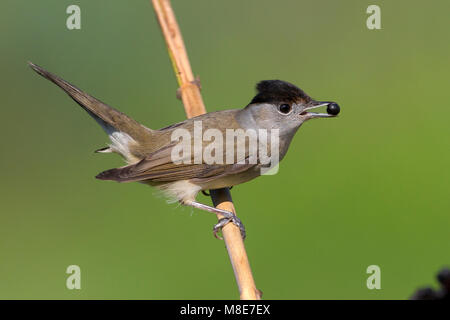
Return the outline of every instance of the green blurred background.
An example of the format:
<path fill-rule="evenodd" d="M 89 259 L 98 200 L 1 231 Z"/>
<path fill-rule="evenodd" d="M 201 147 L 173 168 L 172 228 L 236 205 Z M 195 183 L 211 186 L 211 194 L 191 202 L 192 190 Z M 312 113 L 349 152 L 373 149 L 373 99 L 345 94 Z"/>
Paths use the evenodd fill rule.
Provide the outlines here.
<path fill-rule="evenodd" d="M 257 80 L 277 78 L 293 82 L 317 99 L 338 101 L 343 111 L 338 119 L 308 122 L 301 128 L 276 176 L 265 176 L 234 188 L 232 192 L 236 207 L 248 230 L 246 245 L 257 285 L 268 299 L 406 299 L 420 286 L 436 284 L 434 276 L 440 267 L 450 264 L 449 129 L 449 1 L 391 1 L 331 0 L 273 1 L 265 0 L 189 1 L 173 0 L 195 74 L 201 75 L 204 99 L 209 111 L 243 107 L 251 100 Z M 215 299 L 238 298 L 238 292 L 224 243 L 214 239 L 210 230 L 217 219 L 210 213 L 169 205 L 150 188 L 137 183 L 120 184 L 93 179 L 98 172 L 124 164 L 118 156 L 92 153 L 107 143 L 107 137 L 91 118 L 59 89 L 30 70 L 25 61 L 31 60 L 152 128 L 159 128 L 186 118 L 180 101 L 175 98 L 176 83 L 162 36 L 149 1 L 63 0 L 33 1 L 3 0 L 0 5 L 1 51 L 1 131 L 0 298 L 125 299 Z M 65 269 L 72 264 L 81 266 L 82 290 L 67 290 Z M 81 30 L 66 29 L 66 9 L 71 3 L 81 6 Z M 382 30 L 368 30 L 366 8 L 373 3 L 381 6 Z M 373 263 L 381 268 L 381 290 L 366 289 L 366 268 Z M 200 194 L 198 200 L 210 204 L 210 199 Z"/>

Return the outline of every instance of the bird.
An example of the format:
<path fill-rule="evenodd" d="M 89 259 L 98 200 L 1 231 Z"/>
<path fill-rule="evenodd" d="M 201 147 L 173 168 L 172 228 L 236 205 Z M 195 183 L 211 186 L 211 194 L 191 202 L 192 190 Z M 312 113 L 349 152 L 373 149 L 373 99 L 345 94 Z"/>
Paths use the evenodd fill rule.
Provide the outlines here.
<path fill-rule="evenodd" d="M 223 216 L 213 228 L 214 237 L 221 238 L 218 234 L 224 225 L 231 222 L 239 227 L 243 238 L 246 236 L 245 228 L 240 219 L 231 212 L 210 206 L 196 201 L 197 194 L 206 190 L 225 188 L 244 183 L 262 175 L 267 168 L 278 164 L 284 157 L 295 134 L 304 122 L 312 119 L 336 117 L 340 112 L 340 106 L 334 101 L 315 101 L 300 88 L 288 82 L 280 80 L 264 80 L 257 83 L 256 88 L 257 93 L 245 107 L 240 109 L 231 109 L 207 113 L 168 126 L 157 130 L 151 129 L 106 104 L 32 62 L 27 63 L 37 73 L 57 85 L 90 115 L 103 129 L 109 137 L 111 144 L 95 151 L 99 153 L 117 153 L 127 162 L 125 166 L 104 171 L 97 175 L 96 179 L 123 182 L 139 182 L 160 189 L 171 201 L 177 201 L 181 204 L 210 212 Z M 187 153 L 181 152 L 180 160 L 174 161 L 174 151 L 180 151 L 180 137 L 173 139 L 175 134 L 185 133 L 196 136 L 196 129 L 200 123 L 201 128 L 214 132 L 214 142 L 219 142 L 217 135 L 233 132 L 266 132 L 270 137 L 262 146 L 269 149 L 270 161 L 263 163 L 259 148 L 257 152 L 250 152 L 250 137 L 242 143 L 233 144 L 230 148 L 215 149 L 214 159 L 227 158 L 227 162 L 208 162 L 201 156 L 211 142 L 200 140 L 200 151 L 192 141 L 181 145 L 195 152 Z M 311 110 L 326 106 L 326 113 L 316 113 Z M 236 159 L 240 152 L 242 159 Z M 258 143 L 263 140 L 258 136 Z M 272 136 L 273 131 L 278 135 Z"/>

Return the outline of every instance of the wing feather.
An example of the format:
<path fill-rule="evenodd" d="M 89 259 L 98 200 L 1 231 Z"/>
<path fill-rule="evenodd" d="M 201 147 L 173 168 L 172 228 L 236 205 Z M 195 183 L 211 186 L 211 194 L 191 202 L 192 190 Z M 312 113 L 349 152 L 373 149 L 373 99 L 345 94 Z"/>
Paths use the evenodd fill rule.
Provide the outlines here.
<path fill-rule="evenodd" d="M 172 161 L 171 153 L 174 143 L 151 154 L 139 162 L 135 164 L 119 168 L 110 169 L 100 173 L 96 178 L 103 180 L 111 180 L 121 182 L 126 182 L 150 180 L 156 182 L 171 182 L 180 180 L 199 179 L 206 181 L 212 180 L 226 175 L 235 174 L 246 170 L 256 165 L 248 163 L 248 155 L 243 164 L 210 164 L 202 163 L 198 164 L 192 163 L 183 163 L 177 164 Z"/>

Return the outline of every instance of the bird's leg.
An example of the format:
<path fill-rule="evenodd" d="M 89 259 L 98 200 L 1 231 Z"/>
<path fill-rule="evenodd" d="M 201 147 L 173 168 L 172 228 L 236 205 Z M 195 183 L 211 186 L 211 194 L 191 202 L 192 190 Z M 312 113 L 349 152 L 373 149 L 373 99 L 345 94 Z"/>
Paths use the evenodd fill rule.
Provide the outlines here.
<path fill-rule="evenodd" d="M 245 239 L 246 235 L 245 228 L 241 221 L 236 215 L 229 211 L 224 210 L 213 207 L 191 200 L 185 201 L 179 201 L 184 205 L 190 206 L 199 209 L 224 216 L 225 217 L 220 219 L 213 229 L 213 233 L 216 238 L 223 240 L 224 239 L 217 234 L 227 223 L 231 222 L 235 224 L 240 229 L 242 238 Z"/>

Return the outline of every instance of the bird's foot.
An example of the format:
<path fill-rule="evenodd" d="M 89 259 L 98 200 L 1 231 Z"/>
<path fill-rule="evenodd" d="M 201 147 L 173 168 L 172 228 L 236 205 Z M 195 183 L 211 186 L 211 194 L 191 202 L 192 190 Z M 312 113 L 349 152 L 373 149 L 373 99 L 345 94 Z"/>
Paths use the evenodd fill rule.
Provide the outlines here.
<path fill-rule="evenodd" d="M 195 208 L 222 215 L 223 216 L 213 228 L 213 233 L 216 238 L 224 240 L 217 234 L 224 226 L 230 222 L 236 225 L 240 229 L 242 238 L 245 239 L 246 235 L 245 227 L 239 218 L 232 212 L 213 207 L 195 201 L 190 200 L 186 201 L 179 201 L 184 205 L 190 206 Z"/>
<path fill-rule="evenodd" d="M 237 216 L 230 212 L 227 212 L 231 215 L 220 219 L 216 225 L 214 226 L 213 231 L 214 236 L 218 239 L 223 240 L 223 237 L 222 237 L 217 233 L 221 232 L 222 228 L 227 224 L 231 222 L 237 226 L 240 230 L 243 241 L 246 237 L 246 232 L 245 227 L 241 221 Z"/>

